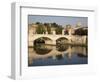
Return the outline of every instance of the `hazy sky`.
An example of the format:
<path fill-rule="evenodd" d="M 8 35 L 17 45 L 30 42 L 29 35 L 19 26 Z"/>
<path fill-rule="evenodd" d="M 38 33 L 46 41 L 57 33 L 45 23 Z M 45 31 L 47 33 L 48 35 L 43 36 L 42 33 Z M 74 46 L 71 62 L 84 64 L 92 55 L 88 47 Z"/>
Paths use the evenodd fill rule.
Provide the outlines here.
<path fill-rule="evenodd" d="M 64 16 L 53 16 L 39 15 L 29 15 L 28 18 L 28 22 L 29 24 L 38 22 L 45 23 L 53 23 L 54 22 L 60 25 L 64 26 L 68 24 L 70 24 L 70 25 L 74 26 L 79 22 L 81 22 L 82 26 L 88 26 L 88 18 L 86 17 L 78 17 Z"/>

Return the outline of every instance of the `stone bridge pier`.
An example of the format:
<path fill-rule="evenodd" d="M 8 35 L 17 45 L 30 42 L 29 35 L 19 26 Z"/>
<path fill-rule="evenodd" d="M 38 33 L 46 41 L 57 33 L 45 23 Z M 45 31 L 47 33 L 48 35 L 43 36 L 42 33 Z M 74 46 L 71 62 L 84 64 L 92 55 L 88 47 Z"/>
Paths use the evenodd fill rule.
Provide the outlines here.
<path fill-rule="evenodd" d="M 52 42 L 52 45 L 56 45 L 56 41 L 54 39 Z"/>

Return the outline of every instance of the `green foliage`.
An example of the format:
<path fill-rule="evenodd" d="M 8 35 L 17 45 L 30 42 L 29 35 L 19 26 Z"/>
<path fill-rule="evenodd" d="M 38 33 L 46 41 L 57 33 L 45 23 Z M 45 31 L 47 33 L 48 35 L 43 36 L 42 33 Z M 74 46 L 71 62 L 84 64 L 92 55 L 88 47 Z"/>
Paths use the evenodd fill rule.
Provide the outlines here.
<path fill-rule="evenodd" d="M 84 35 L 87 35 L 88 34 L 88 30 L 86 29 L 80 28 L 75 31 L 75 35 L 82 35 L 80 36 Z"/>
<path fill-rule="evenodd" d="M 36 24 L 40 24 L 40 22 L 36 22 Z"/>
<path fill-rule="evenodd" d="M 51 27 L 49 26 L 47 26 L 47 30 L 48 34 L 51 34 Z"/>
<path fill-rule="evenodd" d="M 56 34 L 62 34 L 62 26 L 59 25 L 54 22 L 55 23 L 44 23 L 44 24 L 47 28 L 48 35 L 49 34 L 51 34 L 51 28 L 55 28 Z M 50 26 L 50 24 L 51 24 L 51 25 Z"/>
<path fill-rule="evenodd" d="M 58 27 L 59 25 L 54 22 L 55 23 L 51 23 L 51 26 L 54 27 Z"/>
<path fill-rule="evenodd" d="M 39 34 L 44 34 L 46 31 L 43 25 L 41 24 L 40 23 L 36 29 L 36 33 Z"/>
<path fill-rule="evenodd" d="M 63 28 L 60 26 L 56 27 L 56 31 L 55 29 L 56 33 L 57 34 L 62 34 L 62 32 Z"/>
<path fill-rule="evenodd" d="M 49 24 L 50 23 L 44 23 L 44 26 L 46 26 L 48 34 L 51 34 L 51 28 Z"/>

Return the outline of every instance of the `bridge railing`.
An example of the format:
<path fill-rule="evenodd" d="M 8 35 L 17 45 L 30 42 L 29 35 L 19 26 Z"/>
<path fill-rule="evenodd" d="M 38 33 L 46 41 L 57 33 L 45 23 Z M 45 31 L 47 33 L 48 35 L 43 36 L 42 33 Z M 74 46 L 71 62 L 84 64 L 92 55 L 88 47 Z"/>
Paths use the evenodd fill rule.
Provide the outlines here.
<path fill-rule="evenodd" d="M 41 34 L 50 35 L 70 35 L 64 32 L 66 31 L 62 30 L 62 34 L 56 34 L 56 31 L 53 31 L 49 34 L 47 31 L 44 33 Z M 32 34 L 39 34 L 35 32 L 36 33 L 29 33 Z"/>

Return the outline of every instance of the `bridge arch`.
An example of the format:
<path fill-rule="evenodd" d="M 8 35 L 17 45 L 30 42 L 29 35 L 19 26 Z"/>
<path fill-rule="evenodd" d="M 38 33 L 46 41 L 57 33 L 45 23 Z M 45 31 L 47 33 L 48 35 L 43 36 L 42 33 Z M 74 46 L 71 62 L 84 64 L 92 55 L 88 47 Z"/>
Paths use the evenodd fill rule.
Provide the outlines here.
<path fill-rule="evenodd" d="M 48 40 L 49 41 L 44 40 L 47 42 L 48 45 L 48 41 L 51 45 L 56 45 L 57 42 L 56 41 L 60 39 L 66 39 L 64 40 L 69 41 L 71 37 L 66 35 L 54 35 L 48 34 L 50 35 L 46 34 L 37 34 L 35 35 L 30 35 L 29 38 L 29 46 L 34 46 L 33 42 L 37 39 L 42 38 L 47 38 Z M 51 42 L 50 43 L 50 41 L 51 41 Z"/>
<path fill-rule="evenodd" d="M 66 37 L 60 37 L 56 39 L 56 44 L 59 43 L 66 43 L 70 40 Z"/>
<path fill-rule="evenodd" d="M 35 41 L 40 39 L 42 43 L 49 44 L 53 43 L 52 42 L 52 38 L 51 40 L 49 37 L 37 37 L 39 38 L 35 38 L 33 42 L 33 43 L 37 42 Z"/>
<path fill-rule="evenodd" d="M 35 37 L 34 36 L 33 41 L 38 39 L 41 38 L 45 38 L 43 39 L 47 38 L 48 40 L 52 40 L 52 38 L 51 37 L 41 36 L 39 37 Z"/>
<path fill-rule="evenodd" d="M 56 40 L 60 39 L 64 39 L 69 40 L 68 37 L 59 37 L 57 38 L 56 39 Z"/>

